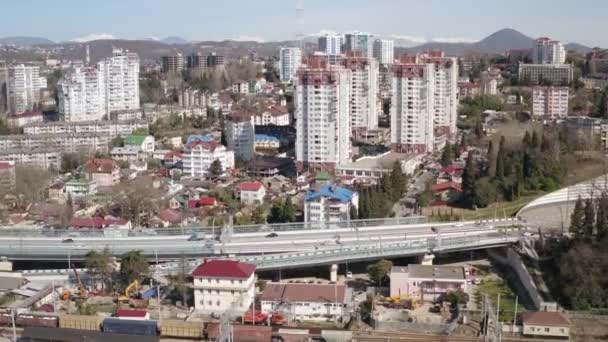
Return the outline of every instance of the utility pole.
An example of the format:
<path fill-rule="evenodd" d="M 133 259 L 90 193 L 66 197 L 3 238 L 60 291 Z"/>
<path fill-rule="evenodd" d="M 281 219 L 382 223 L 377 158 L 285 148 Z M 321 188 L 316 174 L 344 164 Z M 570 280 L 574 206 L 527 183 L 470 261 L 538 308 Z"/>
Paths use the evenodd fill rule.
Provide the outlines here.
<path fill-rule="evenodd" d="M 13 310 L 11 310 L 11 317 L 12 325 L 13 337 L 13 341 L 16 342 L 17 340 L 16 330 L 15 317 L 15 311 Z"/>
<path fill-rule="evenodd" d="M 516 296 L 515 301 L 514 313 L 512 327 L 512 334 L 514 333 L 516 321 L 517 315 L 518 297 L 519 296 Z"/>

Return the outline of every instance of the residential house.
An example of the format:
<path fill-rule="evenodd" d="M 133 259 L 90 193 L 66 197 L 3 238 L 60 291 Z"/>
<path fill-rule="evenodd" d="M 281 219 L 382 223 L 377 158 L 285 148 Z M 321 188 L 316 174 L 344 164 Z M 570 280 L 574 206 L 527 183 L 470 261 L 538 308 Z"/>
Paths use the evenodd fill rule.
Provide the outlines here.
<path fill-rule="evenodd" d="M 85 180 L 73 179 L 67 182 L 66 182 L 64 187 L 66 195 L 70 195 L 72 198 L 85 197 L 91 195 L 97 194 L 97 184 L 95 180 Z"/>
<path fill-rule="evenodd" d="M 451 181 L 449 182 L 445 182 L 437 184 L 431 186 L 431 190 L 438 201 L 444 202 L 450 204 L 459 201 L 462 195 L 462 189 L 461 184 Z"/>
<path fill-rule="evenodd" d="M 115 147 L 111 149 L 110 155 L 112 159 L 122 161 L 133 162 L 145 159 L 145 155 L 141 148 L 136 146 L 126 146 L 124 147 Z"/>
<path fill-rule="evenodd" d="M 125 146 L 130 146 L 139 147 L 145 154 L 150 155 L 154 154 L 155 146 L 155 139 L 152 135 L 145 136 L 147 135 L 130 135 L 124 140 Z"/>
<path fill-rule="evenodd" d="M 345 301 L 345 285 L 325 284 L 268 283 L 260 297 L 261 309 L 263 313 L 270 314 L 277 312 L 285 312 L 291 319 L 298 320 L 332 320 L 335 318 L 340 318 L 345 315 L 347 304 Z"/>
<path fill-rule="evenodd" d="M 351 210 L 358 211 L 358 193 L 351 190 L 333 185 L 324 185 L 317 191 L 313 190 L 308 192 L 305 197 L 304 212 L 305 222 L 333 222 L 346 221 L 350 219 Z"/>
<path fill-rule="evenodd" d="M 243 182 L 238 185 L 238 189 L 241 201 L 241 203 L 248 205 L 259 204 L 263 203 L 266 192 L 264 185 L 262 183 L 255 181 L 257 182 Z"/>
<path fill-rule="evenodd" d="M 232 86 L 232 92 L 234 93 L 245 94 L 245 95 L 249 93 L 249 82 L 242 80 L 237 80 Z"/>
<path fill-rule="evenodd" d="M 467 279 L 464 267 L 411 264 L 406 267 L 396 266 L 392 267 L 390 273 L 390 296 L 409 296 L 410 298 L 422 301 L 435 301 L 440 295 L 455 291 L 466 291 L 467 285 Z"/>
<path fill-rule="evenodd" d="M 182 225 L 185 221 L 181 213 L 173 209 L 169 208 L 164 210 L 159 213 L 158 218 L 162 226 L 165 227 L 178 226 Z"/>
<path fill-rule="evenodd" d="M 40 112 L 26 112 L 22 113 L 9 116 L 8 121 L 10 126 L 17 127 L 23 127 L 30 124 L 39 123 L 43 123 L 43 114 Z"/>
<path fill-rule="evenodd" d="M 187 201 L 187 205 L 188 209 L 207 208 L 211 208 L 217 206 L 217 202 L 218 203 L 216 199 L 212 197 L 202 197 L 198 199 L 192 199 Z"/>
<path fill-rule="evenodd" d="M 560 338 L 569 339 L 570 334 L 571 322 L 565 313 L 559 312 L 546 312 L 543 311 L 539 312 L 527 312 L 522 314 L 523 332 L 523 336 L 530 336 L 542 338 L 548 337 L 549 338 Z"/>
<path fill-rule="evenodd" d="M 285 106 L 275 106 L 270 107 L 267 111 L 255 116 L 255 126 L 266 126 L 270 125 L 281 126 L 288 126 L 290 123 L 288 108 Z"/>
<path fill-rule="evenodd" d="M 254 300 L 255 294 L 255 272 L 256 266 L 252 264 L 242 263 L 238 261 L 213 259 L 206 261 L 195 269 L 191 274 L 193 278 L 194 299 L 195 309 L 204 313 L 221 315 L 229 311 L 239 314 L 241 314 L 248 310 Z"/>
<path fill-rule="evenodd" d="M 117 162 L 111 159 L 100 159 L 96 158 L 87 161 L 84 166 L 85 175 L 87 180 L 94 180 L 98 186 L 107 187 L 115 185 L 120 182 L 120 168 Z"/>
<path fill-rule="evenodd" d="M 212 165 L 216 160 L 220 162 L 222 168 L 222 172 L 234 168 L 234 152 L 226 149 L 226 147 L 215 141 L 196 141 L 188 145 L 184 151 L 183 169 L 184 174 L 192 177 L 201 176 L 207 176 L 210 171 Z"/>

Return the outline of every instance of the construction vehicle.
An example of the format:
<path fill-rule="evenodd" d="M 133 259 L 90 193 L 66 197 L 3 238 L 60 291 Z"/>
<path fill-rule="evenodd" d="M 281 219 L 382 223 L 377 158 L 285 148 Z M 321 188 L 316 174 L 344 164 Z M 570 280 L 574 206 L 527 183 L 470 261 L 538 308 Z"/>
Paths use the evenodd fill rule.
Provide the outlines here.
<path fill-rule="evenodd" d="M 72 268 L 74 272 L 76 278 L 78 282 L 78 299 L 87 299 L 88 297 L 88 292 L 84 286 L 78 273 L 76 268 L 72 264 Z"/>
<path fill-rule="evenodd" d="M 128 303 L 131 298 L 131 294 L 139 288 L 139 284 L 138 280 L 135 280 L 129 284 L 125 290 L 124 295 L 119 297 L 118 301 L 122 303 Z"/>

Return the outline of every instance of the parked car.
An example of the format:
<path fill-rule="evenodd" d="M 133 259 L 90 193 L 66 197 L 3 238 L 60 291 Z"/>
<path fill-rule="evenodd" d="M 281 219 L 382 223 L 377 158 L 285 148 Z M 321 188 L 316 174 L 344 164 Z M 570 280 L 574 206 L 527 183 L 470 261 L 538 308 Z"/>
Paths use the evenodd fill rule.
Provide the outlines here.
<path fill-rule="evenodd" d="M 67 239 L 62 240 L 62 243 L 72 243 L 75 241 L 71 238 L 67 238 Z"/>
<path fill-rule="evenodd" d="M 273 238 L 278 237 L 278 234 L 274 232 L 268 234 L 264 237 L 269 238 Z"/>

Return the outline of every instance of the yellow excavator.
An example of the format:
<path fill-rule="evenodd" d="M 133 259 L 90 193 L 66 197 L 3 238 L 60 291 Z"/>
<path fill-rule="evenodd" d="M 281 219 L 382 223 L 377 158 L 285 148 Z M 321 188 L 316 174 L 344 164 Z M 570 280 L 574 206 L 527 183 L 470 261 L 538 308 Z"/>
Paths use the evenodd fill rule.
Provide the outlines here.
<path fill-rule="evenodd" d="M 119 297 L 117 301 L 124 303 L 129 302 L 132 292 L 137 290 L 139 288 L 139 284 L 138 280 L 135 280 L 129 284 L 125 290 L 125 291 L 124 295 Z"/>

